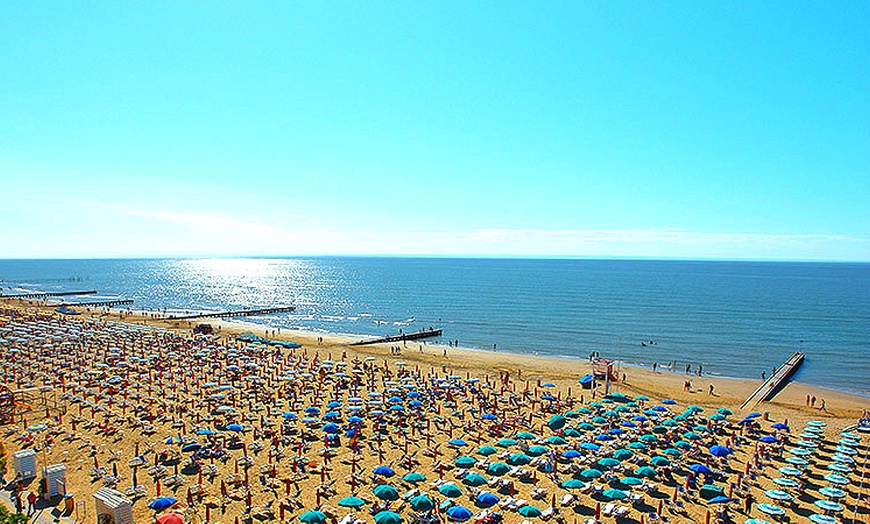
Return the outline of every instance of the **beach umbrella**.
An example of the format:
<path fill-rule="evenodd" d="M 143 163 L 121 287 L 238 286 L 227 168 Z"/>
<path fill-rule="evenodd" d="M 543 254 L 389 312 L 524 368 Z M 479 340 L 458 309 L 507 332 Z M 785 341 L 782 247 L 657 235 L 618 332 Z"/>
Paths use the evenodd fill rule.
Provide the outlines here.
<path fill-rule="evenodd" d="M 713 472 L 709 467 L 703 464 L 693 464 L 688 467 L 691 471 L 697 474 L 711 475 Z"/>
<path fill-rule="evenodd" d="M 466 446 L 469 444 L 465 441 L 457 438 L 458 439 L 452 439 L 448 441 L 448 444 L 452 446 L 459 447 Z"/>
<path fill-rule="evenodd" d="M 499 498 L 493 494 L 488 492 L 483 492 L 478 494 L 476 498 L 476 503 L 481 506 L 486 507 L 490 507 L 498 502 Z"/>
<path fill-rule="evenodd" d="M 626 448 L 633 450 L 644 450 L 648 447 L 645 443 L 641 442 L 632 442 L 628 444 L 627 443 Z"/>
<path fill-rule="evenodd" d="M 383 465 L 381 465 L 374 468 L 373 474 L 388 477 L 394 475 L 395 471 L 390 467 Z"/>
<path fill-rule="evenodd" d="M 333 434 L 339 431 L 340 427 L 338 424 L 330 422 L 322 427 L 322 431 L 327 432 L 325 433 Z"/>
<path fill-rule="evenodd" d="M 466 469 L 473 467 L 477 463 L 476 459 L 470 456 L 462 456 L 455 460 L 454 465 L 457 467 Z"/>
<path fill-rule="evenodd" d="M 168 513 L 161 516 L 157 518 L 157 524 L 184 524 L 184 521 L 182 517 L 176 513 Z"/>
<path fill-rule="evenodd" d="M 580 444 L 579 448 L 589 451 L 597 451 L 601 448 L 597 444 L 586 442 Z"/>
<path fill-rule="evenodd" d="M 620 500 L 624 499 L 628 497 L 628 493 L 626 491 L 615 489 L 607 489 L 601 495 L 610 500 Z"/>
<path fill-rule="evenodd" d="M 427 511 L 431 510 L 434 506 L 433 502 L 428 496 L 424 495 L 418 495 L 410 500 L 410 504 L 413 509 L 417 511 Z"/>
<path fill-rule="evenodd" d="M 603 475 L 602 471 L 592 468 L 583 469 L 579 474 L 582 478 L 587 479 L 592 479 L 597 478 Z"/>
<path fill-rule="evenodd" d="M 662 451 L 663 454 L 674 457 L 678 457 L 682 456 L 682 452 L 679 450 L 675 448 L 667 448 Z"/>
<path fill-rule="evenodd" d="M 810 521 L 816 524 L 840 524 L 840 521 L 833 517 L 828 515 L 822 514 L 813 514 L 808 517 Z"/>
<path fill-rule="evenodd" d="M 235 423 L 231 423 L 225 427 L 226 432 L 227 431 L 236 432 L 242 432 L 244 431 L 244 427 L 239 424 Z"/>
<path fill-rule="evenodd" d="M 768 435 L 762 437 L 758 439 L 759 442 L 766 443 L 776 443 L 780 441 L 775 437 Z"/>
<path fill-rule="evenodd" d="M 720 495 L 712 498 L 707 501 L 708 504 L 723 504 L 728 503 L 734 501 L 734 499 Z"/>
<path fill-rule="evenodd" d="M 784 461 L 788 463 L 797 466 L 806 466 L 808 463 L 808 461 L 802 458 L 798 457 L 787 457 Z"/>
<path fill-rule="evenodd" d="M 667 466 L 670 465 L 670 460 L 665 457 L 661 456 L 655 456 L 650 459 L 650 464 L 657 467 Z"/>
<path fill-rule="evenodd" d="M 790 430 L 789 426 L 783 423 L 776 423 L 771 426 L 774 429 L 789 431 L 791 431 Z"/>
<path fill-rule="evenodd" d="M 487 469 L 487 473 L 493 475 L 497 476 L 501 476 L 506 474 L 512 469 L 508 465 L 503 462 L 496 462 L 489 465 Z"/>
<path fill-rule="evenodd" d="M 192 444 L 187 444 L 182 447 L 181 450 L 183 452 L 195 452 L 201 449 L 203 447 L 199 444 L 195 443 L 190 443 Z"/>
<path fill-rule="evenodd" d="M 701 437 L 698 433 L 692 432 L 687 432 L 683 433 L 683 438 L 690 440 L 697 440 L 701 439 Z"/>
<path fill-rule="evenodd" d="M 349 496 L 338 501 L 337 504 L 338 506 L 354 508 L 358 508 L 363 506 L 367 502 L 359 497 L 353 496 Z"/>
<path fill-rule="evenodd" d="M 674 447 L 683 450 L 691 449 L 693 445 L 689 442 L 685 440 L 680 440 L 674 443 Z"/>
<path fill-rule="evenodd" d="M 595 439 L 599 441 L 611 441 L 615 439 L 611 436 L 607 434 L 599 434 L 601 435 L 597 435 Z"/>
<path fill-rule="evenodd" d="M 779 477 L 772 479 L 772 482 L 780 486 L 788 488 L 797 488 L 800 486 L 798 482 L 789 478 L 785 478 Z"/>
<path fill-rule="evenodd" d="M 447 497 L 451 498 L 455 498 L 461 496 L 462 492 L 456 485 L 451 483 L 441 485 L 438 489 L 439 493 Z"/>
<path fill-rule="evenodd" d="M 497 415 L 490 413 L 483 413 L 480 418 L 483 420 L 486 420 L 493 421 L 498 419 Z"/>
<path fill-rule="evenodd" d="M 565 417 L 561 415 L 554 415 L 548 420 L 547 425 L 551 430 L 556 431 L 563 428 L 566 425 L 567 421 Z"/>
<path fill-rule="evenodd" d="M 540 456 L 548 452 L 548 448 L 544 446 L 538 445 L 530 446 L 525 452 L 530 456 L 535 457 Z"/>
<path fill-rule="evenodd" d="M 850 481 L 845 477 L 841 475 L 831 473 L 833 474 L 828 474 L 823 477 L 825 480 L 832 484 L 839 485 L 847 485 Z"/>
<path fill-rule="evenodd" d="M 782 516 L 786 514 L 786 511 L 782 508 L 776 505 L 763 503 L 761 504 L 756 504 L 756 508 L 763 513 L 774 516 Z"/>
<path fill-rule="evenodd" d="M 402 520 L 401 516 L 397 513 L 390 511 L 382 511 L 374 515 L 374 519 L 376 524 L 400 524 Z"/>
<path fill-rule="evenodd" d="M 470 473 L 464 477 L 463 482 L 464 484 L 472 486 L 480 486 L 485 484 L 489 481 L 482 475 L 475 473 Z"/>
<path fill-rule="evenodd" d="M 197 436 L 198 435 L 203 436 L 214 435 L 217 433 L 216 432 L 210 429 L 200 429 L 195 432 Z"/>
<path fill-rule="evenodd" d="M 651 467 L 647 466 L 636 468 L 635 472 L 635 476 L 652 478 L 657 476 L 657 471 Z"/>
<path fill-rule="evenodd" d="M 606 457 L 598 460 L 597 463 L 599 465 L 607 468 L 611 468 L 619 465 L 620 461 L 613 458 Z"/>
<path fill-rule="evenodd" d="M 824 487 L 819 489 L 819 493 L 829 498 L 834 499 L 842 498 L 846 496 L 846 492 L 842 489 L 830 487 Z"/>
<path fill-rule="evenodd" d="M 621 427 L 635 428 L 639 426 L 634 422 L 627 420 L 620 422 Z"/>
<path fill-rule="evenodd" d="M 528 465 L 531 461 L 531 457 L 525 454 L 521 453 L 516 453 L 510 455 L 508 459 L 508 463 L 512 465 Z"/>
<path fill-rule="evenodd" d="M 403 481 L 415 484 L 426 480 L 426 477 L 422 474 L 418 472 L 411 472 L 402 477 Z"/>
<path fill-rule="evenodd" d="M 526 505 L 521 507 L 517 510 L 520 515 L 527 518 L 534 518 L 542 516 L 542 512 L 539 508 L 530 505 Z"/>
<path fill-rule="evenodd" d="M 473 514 L 470 510 L 460 505 L 456 505 L 451 507 L 447 509 L 447 515 L 450 520 L 459 521 L 464 521 L 470 519 Z"/>
<path fill-rule="evenodd" d="M 613 452 L 613 458 L 614 458 L 620 461 L 631 459 L 635 453 L 628 449 L 624 449 L 620 448 Z"/>
<path fill-rule="evenodd" d="M 487 456 L 494 454 L 498 452 L 496 448 L 492 446 L 484 445 L 486 446 L 481 446 L 477 451 L 477 453 L 482 455 Z"/>
<path fill-rule="evenodd" d="M 841 504 L 836 502 L 823 499 L 814 501 L 814 505 L 821 509 L 825 511 L 840 512 L 844 511 L 844 506 Z"/>
<path fill-rule="evenodd" d="M 528 440 L 533 440 L 537 438 L 537 436 L 532 433 L 527 431 L 519 432 L 516 436 L 517 439 Z"/>
<path fill-rule="evenodd" d="M 582 455 L 580 452 L 574 449 L 569 449 L 562 453 L 561 456 L 564 459 L 572 459 L 581 457 Z"/>
<path fill-rule="evenodd" d="M 590 431 L 596 429 L 595 426 L 587 422 L 583 422 L 579 424 L 575 427 L 579 430 L 586 431 Z"/>
<path fill-rule="evenodd" d="M 648 444 L 657 442 L 658 438 L 654 435 L 650 434 L 646 434 L 639 437 L 639 440 L 643 442 Z"/>
<path fill-rule="evenodd" d="M 513 446 L 518 444 L 518 441 L 514 439 L 508 438 L 503 438 L 497 441 L 497 445 L 503 447 L 508 447 Z"/>
<path fill-rule="evenodd" d="M 574 478 L 563 481 L 560 485 L 562 488 L 569 489 L 582 489 L 586 487 L 586 483 L 578 479 L 572 479 Z"/>
<path fill-rule="evenodd" d="M 827 469 L 843 473 L 849 473 L 853 470 L 851 468 L 845 465 L 840 463 L 835 462 L 826 466 Z"/>
<path fill-rule="evenodd" d="M 591 419 L 591 423 L 598 425 L 603 425 L 608 423 L 607 419 L 601 416 L 598 416 Z"/>
<path fill-rule="evenodd" d="M 373 490 L 374 495 L 378 498 L 382 500 L 396 500 L 399 498 L 399 494 L 397 490 L 392 486 L 386 484 L 382 484 L 375 487 Z"/>
<path fill-rule="evenodd" d="M 643 484 L 645 482 L 641 479 L 633 476 L 629 476 L 622 478 L 619 482 L 624 485 L 629 486 L 635 486 Z"/>
<path fill-rule="evenodd" d="M 765 495 L 774 500 L 779 501 L 790 501 L 795 498 L 787 492 L 782 490 L 773 489 L 765 491 Z"/>
<path fill-rule="evenodd" d="M 729 455 L 733 452 L 730 448 L 723 446 L 719 445 L 715 445 L 708 448 L 711 454 L 717 457 L 724 457 Z"/>
<path fill-rule="evenodd" d="M 763 519 L 753 518 L 744 521 L 744 524 L 772 524 L 768 521 Z"/>
<path fill-rule="evenodd" d="M 778 468 L 778 471 L 782 474 L 788 476 L 799 476 L 803 474 L 801 470 L 797 468 L 788 466 Z"/>
<path fill-rule="evenodd" d="M 152 501 L 148 506 L 152 510 L 159 511 L 174 505 L 178 500 L 173 497 L 160 497 Z"/>

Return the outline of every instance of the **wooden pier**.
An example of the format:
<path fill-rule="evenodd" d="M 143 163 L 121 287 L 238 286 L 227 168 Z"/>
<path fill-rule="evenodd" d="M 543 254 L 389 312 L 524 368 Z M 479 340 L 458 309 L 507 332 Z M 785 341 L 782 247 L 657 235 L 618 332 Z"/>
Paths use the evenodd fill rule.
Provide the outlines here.
<path fill-rule="evenodd" d="M 6 295 L 0 295 L 0 299 L 18 299 L 43 298 L 82 295 L 92 295 L 98 292 L 95 290 L 88 290 L 86 291 L 77 291 L 55 292 L 37 292 Z"/>
<path fill-rule="evenodd" d="M 390 336 L 379 338 L 354 342 L 348 345 L 355 346 L 376 344 L 383 343 L 400 342 L 423 339 L 427 338 L 438 337 L 442 335 L 442 329 L 428 329 L 410 333 L 405 333 L 398 335 Z"/>
<path fill-rule="evenodd" d="M 115 299 L 113 300 L 94 301 L 86 302 L 77 302 L 59 304 L 67 307 L 112 307 L 122 305 L 129 305 L 133 304 L 133 299 Z"/>
<path fill-rule="evenodd" d="M 796 371 L 804 361 L 805 353 L 801 352 L 794 352 L 786 362 L 777 368 L 775 372 L 762 383 L 746 400 L 740 407 L 743 409 L 750 405 L 754 405 L 760 402 L 767 401 L 774 397 Z"/>
<path fill-rule="evenodd" d="M 224 318 L 261 315 L 286 312 L 291 312 L 295 310 L 295 306 L 286 306 L 282 307 L 277 307 L 253 309 L 246 309 L 231 311 L 208 313 L 204 313 L 181 316 L 174 316 L 170 315 L 167 319 L 174 320 L 187 320 L 205 318 Z"/>

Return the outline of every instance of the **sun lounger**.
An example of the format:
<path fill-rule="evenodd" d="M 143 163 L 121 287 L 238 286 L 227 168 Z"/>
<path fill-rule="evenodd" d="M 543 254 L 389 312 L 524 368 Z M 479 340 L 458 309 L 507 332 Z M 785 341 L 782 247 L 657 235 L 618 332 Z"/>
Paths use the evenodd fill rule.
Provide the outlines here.
<path fill-rule="evenodd" d="M 557 512 L 556 508 L 552 506 L 548 507 L 542 511 L 541 518 L 544 520 L 548 520 L 554 516 Z"/>
<path fill-rule="evenodd" d="M 572 503 L 574 498 L 573 494 L 568 493 L 561 497 L 558 502 L 560 506 L 568 506 Z"/>
<path fill-rule="evenodd" d="M 618 518 L 623 517 L 629 513 L 630 511 L 630 507 L 626 506 L 620 506 L 615 510 L 613 512 L 613 516 L 614 516 Z"/>
<path fill-rule="evenodd" d="M 508 506 L 515 502 L 515 499 L 511 497 L 505 497 L 498 502 L 499 507 L 500 507 L 507 510 Z"/>
<path fill-rule="evenodd" d="M 609 503 L 602 507 L 601 511 L 602 515 L 608 516 L 612 515 L 617 506 L 615 503 Z"/>

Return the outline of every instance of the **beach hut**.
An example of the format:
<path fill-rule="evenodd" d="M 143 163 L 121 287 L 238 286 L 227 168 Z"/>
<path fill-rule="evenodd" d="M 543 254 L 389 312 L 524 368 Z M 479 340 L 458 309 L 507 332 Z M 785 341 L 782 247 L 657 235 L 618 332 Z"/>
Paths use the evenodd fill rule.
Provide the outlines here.
<path fill-rule="evenodd" d="M 13 462 L 15 475 L 23 480 L 31 479 L 36 477 L 36 452 L 32 449 L 29 448 L 18 451 L 13 454 Z"/>
<path fill-rule="evenodd" d="M 108 524 L 133 524 L 132 502 L 124 496 L 121 492 L 105 487 L 101 487 L 95 492 L 93 496 L 95 503 L 96 518 L 97 522 Z"/>

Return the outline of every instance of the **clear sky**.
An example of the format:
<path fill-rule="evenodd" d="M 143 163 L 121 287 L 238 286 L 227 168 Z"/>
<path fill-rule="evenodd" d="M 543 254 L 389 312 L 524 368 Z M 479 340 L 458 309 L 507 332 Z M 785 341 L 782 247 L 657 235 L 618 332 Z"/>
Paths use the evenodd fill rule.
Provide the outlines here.
<path fill-rule="evenodd" d="M 870 260 L 870 2 L 613 2 L 462 2 L 0 2 L 0 258 L 356 254 L 391 254 Z"/>

